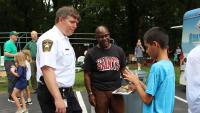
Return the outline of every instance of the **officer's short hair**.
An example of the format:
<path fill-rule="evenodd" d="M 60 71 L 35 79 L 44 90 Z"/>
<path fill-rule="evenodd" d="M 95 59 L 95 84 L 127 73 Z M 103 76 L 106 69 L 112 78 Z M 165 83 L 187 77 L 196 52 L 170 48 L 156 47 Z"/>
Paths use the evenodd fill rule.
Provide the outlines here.
<path fill-rule="evenodd" d="M 71 16 L 77 19 L 78 20 L 80 20 L 80 16 L 78 11 L 74 8 L 72 7 L 74 6 L 64 6 L 60 8 L 59 8 L 56 13 L 55 23 L 58 23 L 59 19 L 59 17 L 67 18 L 65 17 L 70 16 Z"/>
<path fill-rule="evenodd" d="M 155 41 L 159 44 L 162 49 L 168 48 L 169 39 L 168 35 L 163 28 L 157 27 L 153 27 L 147 31 L 144 35 L 144 41 L 149 44 L 153 44 L 153 41 Z"/>

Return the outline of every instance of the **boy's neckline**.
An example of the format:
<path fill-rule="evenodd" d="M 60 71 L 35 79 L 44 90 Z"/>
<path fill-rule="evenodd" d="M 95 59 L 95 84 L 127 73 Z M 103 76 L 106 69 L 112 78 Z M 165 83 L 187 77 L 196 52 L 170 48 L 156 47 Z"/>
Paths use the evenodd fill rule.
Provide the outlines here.
<path fill-rule="evenodd" d="M 160 61 L 171 61 L 168 59 L 159 59 L 161 60 L 157 60 Z"/>

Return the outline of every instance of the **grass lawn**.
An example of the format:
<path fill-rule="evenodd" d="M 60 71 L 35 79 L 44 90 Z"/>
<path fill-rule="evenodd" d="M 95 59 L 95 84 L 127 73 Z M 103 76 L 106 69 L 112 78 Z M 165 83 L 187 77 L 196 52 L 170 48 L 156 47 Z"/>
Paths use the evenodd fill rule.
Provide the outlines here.
<path fill-rule="evenodd" d="M 6 91 L 7 91 L 7 78 L 5 77 L 0 77 L 0 94 Z"/>
<path fill-rule="evenodd" d="M 175 76 L 176 84 L 177 85 L 179 85 L 180 71 L 180 67 L 178 66 L 174 66 L 175 70 L 175 74 L 176 78 Z M 150 70 L 150 66 L 149 66 L 142 67 L 142 70 L 145 70 L 147 73 L 148 74 Z M 129 65 L 129 69 L 134 70 L 138 68 L 134 65 Z"/>
<path fill-rule="evenodd" d="M 83 71 L 76 73 L 76 78 L 74 88 L 76 91 L 85 91 L 84 83 L 83 72 Z M 4 93 L 7 92 L 7 78 L 5 77 L 0 77 L 0 93 Z M 179 83 L 179 77 L 180 73 L 179 68 L 178 66 L 175 66 L 176 80 L 176 85 L 180 84 Z M 150 69 L 150 66 L 146 66 L 146 67 L 141 68 L 146 71 L 148 73 Z M 136 67 L 135 65 L 129 65 L 129 69 L 133 70 L 137 68 Z"/>

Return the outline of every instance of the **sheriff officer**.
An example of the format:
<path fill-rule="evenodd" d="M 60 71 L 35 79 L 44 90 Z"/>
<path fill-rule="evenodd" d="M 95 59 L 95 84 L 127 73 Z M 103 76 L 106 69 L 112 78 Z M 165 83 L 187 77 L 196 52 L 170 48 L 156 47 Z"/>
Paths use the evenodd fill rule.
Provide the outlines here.
<path fill-rule="evenodd" d="M 72 88 L 73 84 L 74 86 L 75 76 L 75 55 L 74 50 L 70 44 L 68 36 L 72 35 L 76 28 L 79 21 L 79 14 L 76 9 L 70 6 L 66 6 L 58 9 L 56 13 L 55 24 L 52 29 L 51 29 L 46 32 L 40 37 L 39 38 L 37 44 L 37 54 L 36 61 L 38 70 L 37 79 L 39 81 L 38 90 L 38 99 L 41 109 L 43 113 L 74 113 L 74 112 L 78 113 L 82 113 L 81 107 L 75 97 Z"/>

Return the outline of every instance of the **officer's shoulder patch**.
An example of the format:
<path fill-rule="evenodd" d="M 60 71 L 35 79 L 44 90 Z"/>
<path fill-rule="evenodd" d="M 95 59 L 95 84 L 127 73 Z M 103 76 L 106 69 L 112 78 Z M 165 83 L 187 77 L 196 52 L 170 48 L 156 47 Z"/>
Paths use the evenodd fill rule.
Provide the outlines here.
<path fill-rule="evenodd" d="M 42 41 L 42 44 L 43 52 L 49 52 L 50 51 L 53 44 L 53 41 L 49 39 L 46 39 Z"/>

